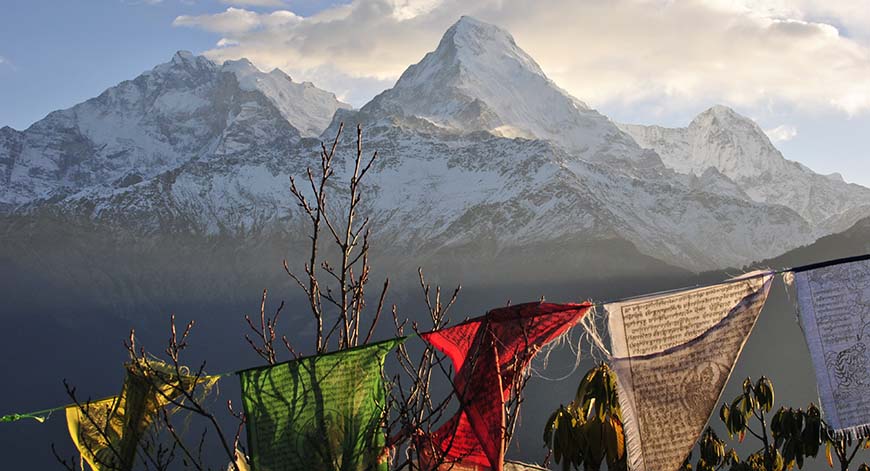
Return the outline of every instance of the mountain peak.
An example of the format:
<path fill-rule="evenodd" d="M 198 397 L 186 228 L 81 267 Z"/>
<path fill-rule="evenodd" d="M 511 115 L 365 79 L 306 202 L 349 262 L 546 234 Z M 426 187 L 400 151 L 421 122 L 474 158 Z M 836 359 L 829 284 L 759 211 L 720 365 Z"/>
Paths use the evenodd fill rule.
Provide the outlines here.
<path fill-rule="evenodd" d="M 738 113 L 733 109 L 727 106 L 719 104 L 717 104 L 698 114 L 692 123 L 703 122 L 710 123 L 717 122 L 721 123 L 742 122 L 756 124 L 752 120 Z"/>
<path fill-rule="evenodd" d="M 453 65 L 459 65 L 454 70 L 474 73 L 483 68 L 491 68 L 496 62 L 509 63 L 518 65 L 525 71 L 544 77 L 544 73 L 533 59 L 524 51 L 518 47 L 512 35 L 505 30 L 495 25 L 481 21 L 469 16 L 463 16 L 446 31 L 433 55 Z"/>
<path fill-rule="evenodd" d="M 179 74 L 193 74 L 197 75 L 201 72 L 206 71 L 212 71 L 218 68 L 216 64 L 204 56 L 195 55 L 189 51 L 185 50 L 178 50 L 172 57 L 169 62 L 163 63 L 156 66 L 152 71 L 161 75 L 166 74 L 174 75 Z"/>
<path fill-rule="evenodd" d="M 463 15 L 446 31 L 445 36 L 451 36 L 456 33 L 461 32 L 477 33 L 498 32 L 509 35 L 506 31 L 493 24 L 484 22 L 468 15 Z"/>
<path fill-rule="evenodd" d="M 435 50 L 425 55 L 420 62 L 409 67 L 401 76 L 393 88 L 382 93 L 363 108 L 365 112 L 417 118 L 448 130 L 462 132 L 486 131 L 499 136 L 533 138 L 551 140 L 564 148 L 593 160 L 607 160 L 618 154 L 621 160 L 647 159 L 641 149 L 606 118 L 563 90 L 547 77 L 535 60 L 519 47 L 512 36 L 500 27 L 464 15 L 447 30 Z"/>
<path fill-rule="evenodd" d="M 514 39 L 507 31 L 495 25 L 481 21 L 469 16 L 462 16 L 459 20 L 450 27 L 445 33 L 439 46 L 439 48 L 447 42 L 459 47 L 468 46 L 472 47 L 476 46 L 480 46 L 510 49 L 518 49 Z"/>
<path fill-rule="evenodd" d="M 845 183 L 845 180 L 841 173 L 837 172 L 836 172 L 825 175 L 824 176 L 829 179 L 836 182 Z"/>
<path fill-rule="evenodd" d="M 233 73 L 237 78 L 243 89 L 252 90 L 256 88 L 256 84 L 260 79 L 263 74 L 255 65 L 245 58 L 241 58 L 236 60 L 226 60 L 221 66 L 221 71 Z"/>
<path fill-rule="evenodd" d="M 245 91 L 259 91 L 269 99 L 278 109 L 282 116 L 286 119 L 306 137 L 318 136 L 328 125 L 335 111 L 340 108 L 350 108 L 348 105 L 337 100 L 334 94 L 320 89 L 309 82 L 297 83 L 277 67 L 266 74 L 245 57 L 237 60 L 226 60 L 221 67 L 221 71 L 235 75 L 240 88 Z"/>
<path fill-rule="evenodd" d="M 752 180 L 762 175 L 774 175 L 785 170 L 789 165 L 755 121 L 724 105 L 715 105 L 697 115 L 686 128 L 663 128 L 655 126 L 625 125 L 621 126 L 643 147 L 652 149 L 659 153 L 666 165 L 679 172 L 700 176 L 709 168 L 715 168 L 724 175 L 738 183 Z"/>
<path fill-rule="evenodd" d="M 279 68 L 278 69 L 277 67 L 272 69 L 269 73 L 271 75 L 277 77 L 283 78 L 287 80 L 292 81 L 292 79 L 289 75 Z M 305 83 L 310 83 L 308 82 L 302 82 Z"/>
<path fill-rule="evenodd" d="M 722 104 L 715 104 L 708 109 L 703 113 L 711 113 L 719 115 L 739 116 L 737 112 L 732 108 Z"/>
<path fill-rule="evenodd" d="M 195 60 L 195 56 L 191 52 L 187 50 L 178 50 L 173 56 L 171 60 L 172 63 L 179 64 L 190 62 Z"/>
<path fill-rule="evenodd" d="M 689 125 L 689 128 L 705 133 L 714 135 L 719 138 L 731 136 L 727 139 L 742 141 L 750 140 L 755 142 L 758 147 L 766 153 L 778 153 L 770 141 L 767 135 L 755 121 L 748 117 L 740 114 L 731 108 L 723 105 L 714 105 L 695 117 Z"/>
<path fill-rule="evenodd" d="M 843 221 L 852 222 L 856 214 L 863 214 L 861 208 L 870 197 L 870 190 L 846 184 L 838 174 L 822 176 L 795 162 L 787 160 L 772 143 L 767 135 L 755 121 L 723 105 L 715 105 L 696 116 L 686 128 L 664 128 L 653 126 L 626 125 L 621 126 L 643 147 L 655 150 L 667 166 L 681 173 L 702 176 L 709 168 L 715 168 L 742 189 L 753 201 L 786 206 L 794 210 L 812 224 L 822 224 L 835 229 L 839 221 L 834 215 L 845 215 Z"/>

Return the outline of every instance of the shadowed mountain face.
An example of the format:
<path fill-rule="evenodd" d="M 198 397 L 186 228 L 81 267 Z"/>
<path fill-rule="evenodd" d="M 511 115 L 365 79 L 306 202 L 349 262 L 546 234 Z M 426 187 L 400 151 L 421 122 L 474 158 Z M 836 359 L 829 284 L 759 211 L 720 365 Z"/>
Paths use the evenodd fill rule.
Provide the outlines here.
<path fill-rule="evenodd" d="M 400 315 L 420 320 L 424 311 L 415 274 L 418 266 L 446 287 L 464 285 L 454 319 L 480 315 L 490 308 L 547 297 L 552 302 L 615 298 L 726 278 L 721 270 L 698 275 L 693 272 L 748 265 L 796 249 L 766 264 L 786 266 L 867 250 L 867 219 L 846 232 L 809 243 L 862 217 L 869 190 L 817 176 L 782 157 L 751 122 L 719 107 L 701 116 L 686 131 L 619 127 L 555 85 L 505 30 L 465 17 L 449 29 L 435 50 L 407 70 L 395 85 L 356 111 L 308 83 L 298 84 L 279 71 L 263 73 L 244 60 L 220 64 L 186 53 L 71 109 L 54 112 L 24 131 L 0 128 L 0 313 L 9 340 L 0 345 L 1 370 L 18 385 L 1 393 L 0 402 L 18 410 L 39 409 L 65 400 L 59 378 L 66 377 L 95 397 L 115 392 L 121 383 L 122 341 L 134 326 L 144 345 L 157 352 L 163 347 L 167 314 L 198 320 L 191 364 L 207 357 L 211 371 L 228 371 L 258 362 L 242 338 L 242 316 L 257 311 L 263 288 L 269 288 L 271 301 L 287 300 L 283 330 L 302 351 L 310 351 L 308 335 L 313 324 L 280 261 L 301 272 L 307 247 L 307 221 L 289 192 L 289 176 L 305 181 L 306 168 L 319 166 L 320 140 L 331 141 L 340 123 L 364 126 L 364 152 L 379 151 L 379 157 L 365 179 L 361 213 L 372 220 L 373 286 L 389 275 L 392 288 L 386 303 L 397 303 Z M 790 305 L 781 293 L 773 296 L 735 378 L 747 372 L 772 376 L 788 405 L 800 406 L 812 398 L 803 344 L 791 319 Z M 533 381 L 514 457 L 539 461 L 540 429 L 550 410 L 571 398 L 582 369 L 563 382 Z M 0 441 L 19 449 L 13 468 L 52 468 L 45 437 L 66 443 L 61 420 L 0 429 Z M 346 196 L 355 144 L 352 131 L 340 140 L 330 206 L 336 213 L 348 204 Z M 562 350 L 544 374 L 564 377 L 575 359 Z M 781 179 L 807 182 L 814 190 L 804 195 Z M 221 388 L 227 399 L 239 397 L 231 378 Z M 783 337 L 782 343 L 756 340 Z"/>
<path fill-rule="evenodd" d="M 843 258 L 870 253 L 870 218 L 865 218 L 855 223 L 852 227 L 840 233 L 823 237 L 812 244 L 792 250 L 780 256 L 760 262 L 753 265 L 761 267 L 793 267 L 835 259 Z"/>

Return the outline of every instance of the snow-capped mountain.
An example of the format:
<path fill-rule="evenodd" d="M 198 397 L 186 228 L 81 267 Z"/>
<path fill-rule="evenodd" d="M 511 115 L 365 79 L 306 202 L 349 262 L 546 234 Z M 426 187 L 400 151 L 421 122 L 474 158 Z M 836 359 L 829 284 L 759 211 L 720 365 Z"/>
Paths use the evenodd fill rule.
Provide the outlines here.
<path fill-rule="evenodd" d="M 269 99 L 278 109 L 283 117 L 305 137 L 317 137 L 328 125 L 337 109 L 349 109 L 351 106 L 337 100 L 334 94 L 317 88 L 310 82 L 297 83 L 277 67 L 267 74 L 262 72 L 246 59 L 226 61 L 220 71 L 232 72 L 236 77 L 242 90 L 247 91 L 259 91 Z"/>
<path fill-rule="evenodd" d="M 0 189 L 0 199 L 16 217 L 57 214 L 144 234 L 231 235 L 255 240 L 266 233 L 301 234 L 303 219 L 287 188 L 289 175 L 303 177 L 306 166 L 314 165 L 320 140 L 304 138 L 320 128 L 322 140 L 330 140 L 339 124 L 364 126 L 365 149 L 378 150 L 381 157 L 365 178 L 370 192 L 363 211 L 372 219 L 380 244 L 396 253 L 424 257 L 471 248 L 470 254 L 504 258 L 521 252 L 534 259 L 541 253 L 558 251 L 565 264 L 596 242 L 615 241 L 625 257 L 641 253 L 677 266 L 698 270 L 744 265 L 813 241 L 816 227 L 790 207 L 757 200 L 725 171 L 711 167 L 690 176 L 665 167 L 656 151 L 643 148 L 607 118 L 573 98 L 550 81 L 506 31 L 465 16 L 449 29 L 435 50 L 403 74 L 397 83 L 358 111 L 346 109 L 329 94 L 293 82 L 279 72 L 261 73 L 244 59 L 219 65 L 181 52 L 172 61 L 69 110 L 55 112 L 22 133 L 5 127 L 0 134 L 0 175 L 11 184 Z M 337 163 L 336 182 L 348 179 L 353 133 L 346 133 Z"/>
<path fill-rule="evenodd" d="M 467 131 L 486 131 L 502 137 L 549 140 L 586 159 L 612 163 L 616 161 L 632 161 L 632 165 L 650 166 L 661 163 L 654 154 L 642 151 L 633 140 L 618 129 L 610 120 L 560 88 L 547 77 L 536 62 L 518 46 L 509 33 L 495 26 L 465 16 L 448 29 L 435 50 L 407 69 L 392 88 L 379 95 L 363 108 L 364 112 L 397 116 L 412 116 L 452 130 Z"/>
<path fill-rule="evenodd" d="M 486 133 L 431 134 L 399 126 L 372 126 L 364 120 L 366 146 L 379 150 L 381 158 L 366 178 L 371 194 L 363 211 L 373 219 L 380 244 L 402 253 L 429 254 L 475 245 L 481 253 L 496 254 L 531 245 L 570 242 L 578 245 L 597 240 L 627 240 L 644 253 L 677 266 L 698 269 L 748 263 L 768 253 L 777 253 L 811 241 L 811 228 L 792 210 L 709 193 L 664 180 L 644 180 L 606 165 L 583 161 L 547 141 L 506 139 Z M 288 155 L 273 153 L 231 162 L 217 159 L 192 162 L 172 172 L 127 188 L 90 188 L 54 204 L 65 212 L 127 227 L 141 227 L 143 232 L 170 229 L 185 232 L 240 235 L 284 230 L 303 221 L 287 191 L 288 175 L 302 176 L 303 165 L 312 163 L 318 148 L 300 144 Z M 337 178 L 346 179 L 350 169 L 347 151 L 338 163 Z M 347 114 L 344 121 L 351 126 L 366 116 Z M 352 148 L 348 135 L 344 149 Z"/>
<path fill-rule="evenodd" d="M 785 159 L 760 127 L 753 121 L 724 106 L 717 105 L 701 113 L 685 128 L 674 128 L 621 124 L 621 128 L 628 133 L 643 147 L 655 150 L 667 166 L 681 173 L 702 176 L 714 170 L 728 178 L 751 200 L 764 203 L 783 205 L 796 211 L 812 225 L 818 228 L 821 235 L 842 231 L 870 213 L 870 189 L 858 185 L 846 183 L 839 175 L 819 175 L 799 163 Z"/>
<path fill-rule="evenodd" d="M 337 100 L 333 94 L 319 90 L 309 83 L 296 84 L 278 69 L 263 74 L 245 59 L 219 65 L 181 50 L 168 62 L 107 90 L 97 97 L 65 110 L 53 112 L 24 131 L 17 131 L 8 127 L 0 128 L 0 177 L 4 183 L 0 196 L 0 207 L 12 207 L 38 199 L 59 198 L 92 187 L 126 187 L 178 168 L 187 162 L 243 152 L 247 155 L 285 150 L 304 136 L 316 136 L 327 126 L 336 109 L 349 107 Z"/>

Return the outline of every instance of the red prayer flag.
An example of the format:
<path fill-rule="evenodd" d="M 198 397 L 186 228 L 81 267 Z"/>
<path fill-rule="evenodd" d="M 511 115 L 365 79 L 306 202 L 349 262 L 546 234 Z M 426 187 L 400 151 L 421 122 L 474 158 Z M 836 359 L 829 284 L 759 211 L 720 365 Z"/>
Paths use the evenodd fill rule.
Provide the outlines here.
<path fill-rule="evenodd" d="M 422 334 L 421 337 L 450 358 L 456 371 L 453 378 L 455 392 L 460 402 L 460 411 L 432 435 L 432 445 L 443 452 L 447 460 L 486 467 L 499 471 L 503 470 L 505 416 L 504 403 L 508 398 L 517 373 L 523 370 L 541 347 L 561 335 L 578 322 L 591 306 L 591 303 L 573 304 L 558 304 L 537 302 L 517 305 L 489 311 L 486 315 L 449 328 Z"/>

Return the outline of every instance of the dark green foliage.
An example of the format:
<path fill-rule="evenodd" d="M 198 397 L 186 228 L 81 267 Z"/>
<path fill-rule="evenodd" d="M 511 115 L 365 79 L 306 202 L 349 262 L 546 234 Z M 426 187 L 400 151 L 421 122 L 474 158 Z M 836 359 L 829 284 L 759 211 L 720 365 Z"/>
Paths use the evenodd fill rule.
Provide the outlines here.
<path fill-rule="evenodd" d="M 733 471 L 755 470 L 768 471 L 779 471 L 796 467 L 802 470 L 806 458 L 817 456 L 821 443 L 822 422 L 818 408 L 811 403 L 806 409 L 781 408 L 769 419 L 768 415 L 773 408 L 775 395 L 772 383 L 768 378 L 762 376 L 754 385 L 749 377 L 743 383 L 742 393 L 735 397 L 731 403 L 723 403 L 719 415 L 731 439 L 736 436 L 741 443 L 748 433 L 761 442 L 760 450 L 750 455 L 744 460 L 733 460 L 729 469 Z"/>
<path fill-rule="evenodd" d="M 580 384 L 574 400 L 566 406 L 561 406 L 551 415 L 545 427 L 543 439 L 546 447 L 550 450 L 555 461 L 566 471 L 572 468 L 579 470 L 582 464 L 584 470 L 600 470 L 603 463 L 607 463 L 607 469 L 613 471 L 627 469 L 624 433 L 614 374 L 607 365 L 601 365 L 587 372 Z"/>

